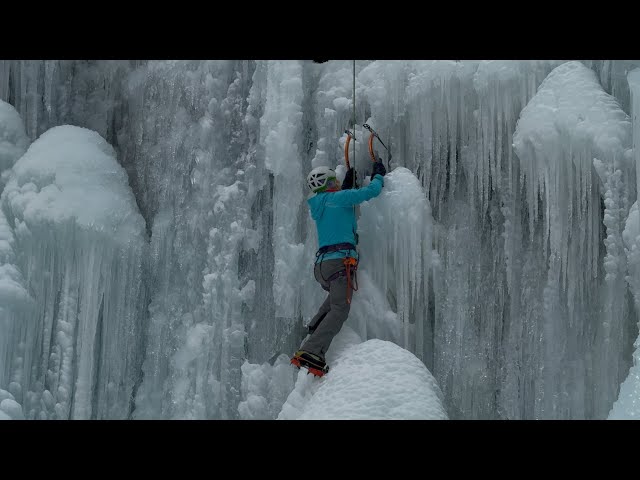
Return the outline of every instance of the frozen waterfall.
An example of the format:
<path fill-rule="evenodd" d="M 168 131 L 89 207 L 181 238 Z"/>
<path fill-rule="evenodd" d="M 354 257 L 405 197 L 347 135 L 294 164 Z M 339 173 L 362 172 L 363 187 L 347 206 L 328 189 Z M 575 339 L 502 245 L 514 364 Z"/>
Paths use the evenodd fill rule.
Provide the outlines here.
<path fill-rule="evenodd" d="M 411 365 L 411 373 L 388 386 L 416 388 L 416 396 L 389 395 L 389 403 L 407 401 L 416 408 L 385 410 L 368 371 L 357 377 L 360 395 L 372 395 L 371 416 L 383 418 L 446 417 L 457 419 L 630 418 L 638 402 L 638 182 L 638 60 L 532 61 L 357 60 L 354 100 L 352 60 L 318 64 L 305 60 L 134 61 L 6 60 L 0 62 L 0 342 L 0 418 L 326 418 L 350 411 L 334 406 L 351 395 L 344 390 L 361 354 L 386 375 L 381 357 Z M 312 262 L 318 244 L 306 204 L 305 176 L 311 168 L 326 164 L 345 176 L 343 153 L 354 105 L 357 123 L 349 156 L 364 184 L 371 169 L 364 123 L 373 126 L 393 152 L 382 195 L 358 207 L 360 283 L 348 321 L 335 343 L 335 379 L 325 378 L 304 389 L 288 361 L 325 294 L 313 278 Z M 387 164 L 385 149 L 375 145 Z"/>

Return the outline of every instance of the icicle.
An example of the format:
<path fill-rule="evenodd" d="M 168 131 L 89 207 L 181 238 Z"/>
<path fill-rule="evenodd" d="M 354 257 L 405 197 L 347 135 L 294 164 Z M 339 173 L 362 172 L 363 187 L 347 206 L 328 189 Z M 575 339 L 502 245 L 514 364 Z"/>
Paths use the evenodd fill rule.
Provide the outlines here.
<path fill-rule="evenodd" d="M 273 292 L 276 308 L 276 316 L 291 319 L 295 318 L 299 300 L 295 287 L 302 263 L 303 244 L 296 227 L 303 202 L 304 177 L 298 158 L 301 148 L 296 140 L 300 137 L 301 118 L 302 86 L 302 65 L 298 62 L 283 62 L 270 62 L 268 68 L 266 102 L 263 116 L 261 120 L 261 141 L 265 146 L 265 166 L 274 174 L 274 217 L 273 222 L 275 258 Z"/>
<path fill-rule="evenodd" d="M 10 93 L 12 93 L 10 90 L 10 80 L 12 73 L 13 66 L 15 61 L 5 60 L 0 60 L 0 99 L 4 101 L 8 101 Z"/>
<path fill-rule="evenodd" d="M 131 281 L 101 283 L 90 275 L 80 280 L 81 264 L 105 270 L 114 251 L 83 249 L 73 261 L 52 256 L 54 237 L 32 243 L 31 227 L 22 221 L 14 224 L 20 252 L 30 252 L 17 266 L 26 279 L 43 276 L 37 295 L 52 299 L 59 290 L 65 300 L 37 304 L 38 327 L 24 323 L 10 335 L 27 340 L 11 344 L 11 363 L 0 398 L 20 403 L 29 418 L 122 414 L 118 375 L 128 363 L 105 338 L 126 337 L 117 349 L 145 351 L 144 379 L 137 389 L 135 418 L 224 418 L 276 416 L 288 383 L 260 364 L 279 350 L 289 351 L 301 322 L 309 321 L 322 295 L 309 269 L 315 248 L 314 227 L 304 205 L 304 177 L 312 166 L 329 165 L 342 177 L 344 137 L 353 106 L 351 63 L 192 61 L 123 62 L 109 61 L 6 61 L 0 63 L 0 97 L 11 101 L 23 116 L 31 139 L 51 125 L 67 123 L 95 129 L 116 147 L 152 236 L 148 270 L 143 273 L 136 260 L 114 268 Z M 602 418 L 627 366 L 620 334 L 631 319 L 623 277 L 632 286 L 633 265 L 625 266 L 630 247 L 621 231 L 638 189 L 624 137 L 612 142 L 610 133 L 627 120 L 586 75 L 564 79 L 583 95 L 563 90 L 555 114 L 540 136 L 523 136 L 532 111 L 520 113 L 528 103 L 534 106 L 560 78 L 560 69 L 535 93 L 550 71 L 565 61 L 357 61 L 356 109 L 359 122 L 369 122 L 394 145 L 394 167 L 408 168 L 423 188 L 417 195 L 434 209 L 430 241 L 424 241 L 419 223 L 391 232 L 374 253 L 389 260 L 369 271 L 363 262 L 361 295 L 356 295 L 349 323 L 364 338 L 386 338 L 408 347 L 430 367 L 443 388 L 453 418 Z M 104 319 L 133 311 L 134 298 L 118 306 L 97 299 L 126 295 L 144 281 L 151 296 L 147 336 L 128 336 L 123 323 L 113 325 Z M 627 71 L 636 61 L 590 61 L 606 88 L 627 111 Z M 99 345 L 100 372 L 114 372 L 110 379 L 87 369 L 75 372 L 71 362 L 77 343 Z M 358 126 L 355 159 L 361 182 L 370 167 L 364 134 Z M 266 385 L 250 386 L 258 365 L 270 378 Z M 58 231 L 64 241 L 80 240 L 71 229 Z M 379 225 L 365 211 L 360 226 Z M 569 111 L 584 115 L 573 123 L 562 116 Z M 593 111 L 578 108 L 588 99 L 596 100 Z M 575 392 L 570 401 L 554 395 L 561 391 Z M 592 337 L 598 345 L 592 354 L 587 348 Z M 72 394 L 75 374 L 83 379 Z M 85 317 L 73 306 L 82 302 Z M 28 345 L 43 344 L 41 353 Z"/>
<path fill-rule="evenodd" d="M 258 250 L 260 239 L 252 224 L 250 210 L 259 190 L 266 183 L 259 144 L 258 119 L 261 115 L 264 92 L 259 88 L 246 90 L 247 81 L 242 72 L 253 76 L 255 64 L 228 61 L 180 62 L 149 62 L 131 75 L 127 97 L 131 109 L 139 116 L 133 123 L 141 130 L 133 133 L 138 145 L 135 163 L 141 183 L 149 184 L 144 203 L 146 213 L 153 218 L 152 244 L 152 267 L 156 280 L 149 309 L 151 313 L 143 381 L 136 395 L 135 418 L 237 418 L 242 375 L 241 368 L 246 358 L 247 329 L 257 290 L 256 280 L 248 276 L 248 260 Z M 161 123 L 145 122 L 146 115 L 159 115 Z M 254 82 L 265 73 L 260 63 L 255 70 Z M 191 158 L 193 163 L 183 162 L 183 158 Z"/>
<path fill-rule="evenodd" d="M 634 299 L 636 320 L 640 309 L 640 215 L 638 211 L 637 196 L 640 192 L 640 131 L 640 69 L 635 69 L 628 74 L 628 82 L 630 93 L 630 98 L 632 125 L 632 155 L 630 159 L 635 165 L 637 187 L 636 192 L 636 201 L 632 206 L 626 221 L 624 230 L 622 234 L 628 269 L 627 281 Z M 620 386 L 619 393 L 608 415 L 608 419 L 640 419 L 640 335 L 633 344 L 634 350 L 632 364 L 627 376 Z M 640 321 L 637 325 L 640 329 Z"/>
<path fill-rule="evenodd" d="M 123 169 L 115 162 L 115 152 L 98 134 L 78 127 L 65 126 L 52 129 L 38 139 L 15 165 L 2 196 L 2 207 L 15 225 L 20 265 L 25 274 L 25 284 L 36 302 L 33 321 L 27 323 L 12 340 L 22 350 L 19 373 L 25 418 L 123 418 L 127 416 L 141 353 L 132 340 L 141 335 L 140 316 L 144 300 L 140 277 L 145 246 L 144 221 L 138 212 Z M 115 284 L 126 290 L 110 295 Z M 109 357 L 105 349 L 113 350 Z"/>
<path fill-rule="evenodd" d="M 536 360 L 544 367 L 544 397 L 536 399 L 536 416 L 540 418 L 601 418 L 605 407 L 611 399 L 618 375 L 617 359 L 624 346 L 620 334 L 628 317 L 625 312 L 624 291 L 621 287 L 620 236 L 620 207 L 625 192 L 618 169 L 629 135 L 629 122 L 617 103 L 602 90 L 592 71 L 577 62 L 568 62 L 556 68 L 543 82 L 536 95 L 523 110 L 514 137 L 514 143 L 521 165 L 535 164 L 537 169 L 528 171 L 527 189 L 544 189 L 544 243 L 549 242 L 549 266 L 544 296 L 543 357 Z M 595 294 L 601 285 L 595 274 L 598 264 L 592 264 L 593 274 L 585 265 L 581 255 L 585 248 L 592 252 L 597 263 L 600 226 L 599 193 L 605 197 L 604 225 L 607 229 L 607 255 L 604 260 L 608 289 L 604 301 L 603 318 L 597 315 L 599 300 Z M 564 398 L 556 396 L 553 392 L 585 388 L 599 393 L 586 399 L 581 395 Z M 592 367 L 588 362 L 583 341 L 591 335 L 598 339 Z M 594 183 L 591 174 L 593 164 L 604 185 L 604 190 Z M 589 226 L 587 230 L 573 219 L 586 219 Z M 586 373 L 592 369 L 596 372 L 592 378 Z"/>
<path fill-rule="evenodd" d="M 359 228 L 361 242 L 362 270 L 368 272 L 375 284 L 389 296 L 396 299 L 395 311 L 399 322 L 403 327 L 401 345 L 413 352 L 421 359 L 426 355 L 422 349 L 417 350 L 415 345 L 409 339 L 410 327 L 423 335 L 415 342 L 422 347 L 426 328 L 428 299 L 424 295 L 429 279 L 427 273 L 431 263 L 432 226 L 431 209 L 418 180 L 410 171 L 402 167 L 398 167 L 385 176 L 385 185 L 379 198 L 373 199 L 362 204 Z M 395 331 L 391 323 L 388 327 L 376 326 L 379 322 L 388 322 L 382 312 L 389 308 L 382 306 L 379 310 L 381 318 L 370 317 L 366 320 L 372 332 Z M 357 321 L 359 310 L 355 303 L 374 301 L 362 293 L 354 298 L 354 315 Z M 375 258 L 379 261 L 365 260 Z M 395 339 L 391 336 L 387 339 Z"/>

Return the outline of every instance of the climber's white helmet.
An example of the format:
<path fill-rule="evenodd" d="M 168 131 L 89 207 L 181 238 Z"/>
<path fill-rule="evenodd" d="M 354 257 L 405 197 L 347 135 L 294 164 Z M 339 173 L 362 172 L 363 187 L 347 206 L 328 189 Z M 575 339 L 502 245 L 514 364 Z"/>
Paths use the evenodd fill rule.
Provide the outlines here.
<path fill-rule="evenodd" d="M 332 179 L 336 179 L 336 173 L 328 167 L 324 166 L 314 168 L 308 175 L 307 178 L 307 183 L 310 189 L 315 193 L 321 192 L 326 190 L 328 182 Z"/>

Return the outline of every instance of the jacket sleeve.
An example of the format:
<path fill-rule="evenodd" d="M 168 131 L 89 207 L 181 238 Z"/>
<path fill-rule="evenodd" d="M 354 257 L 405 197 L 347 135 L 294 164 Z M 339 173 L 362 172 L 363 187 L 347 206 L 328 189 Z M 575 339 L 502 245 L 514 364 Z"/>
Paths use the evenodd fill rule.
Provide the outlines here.
<path fill-rule="evenodd" d="M 367 187 L 359 189 L 352 189 L 344 190 L 332 193 L 327 200 L 327 205 L 336 206 L 350 206 L 357 205 L 379 195 L 383 186 L 384 181 L 382 175 L 375 175 L 372 181 Z"/>

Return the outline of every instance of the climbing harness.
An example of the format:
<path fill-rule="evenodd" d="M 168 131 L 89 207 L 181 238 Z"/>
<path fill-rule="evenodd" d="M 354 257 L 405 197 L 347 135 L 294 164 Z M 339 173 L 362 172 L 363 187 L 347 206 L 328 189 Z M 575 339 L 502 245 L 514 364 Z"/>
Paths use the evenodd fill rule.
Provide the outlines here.
<path fill-rule="evenodd" d="M 342 276 L 346 276 L 347 280 L 347 303 L 350 304 L 351 300 L 352 292 L 358 291 L 357 270 L 359 260 L 353 257 L 348 256 L 343 259 L 343 263 L 346 268 L 335 273 L 326 278 L 322 274 L 322 267 L 320 267 L 320 275 L 323 281 L 328 283 Z M 320 248 L 316 253 L 316 263 L 322 263 L 325 254 L 338 251 L 346 252 L 347 256 L 351 250 L 356 250 L 355 244 L 347 243 L 342 243 L 338 244 L 330 245 Z M 329 291 L 329 289 L 323 285 L 322 287 L 325 291 Z M 352 280 L 352 272 L 353 274 L 353 283 Z"/>
<path fill-rule="evenodd" d="M 352 250 L 356 250 L 356 245 L 346 242 L 344 243 L 335 244 L 322 247 L 316 252 L 316 259 L 315 264 L 320 263 L 324 261 L 324 254 L 340 251 L 344 251 L 347 255 Z M 330 281 L 331 277 L 328 279 L 322 278 L 326 281 Z"/>

